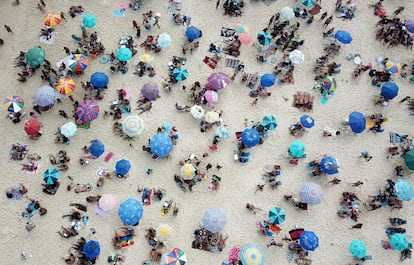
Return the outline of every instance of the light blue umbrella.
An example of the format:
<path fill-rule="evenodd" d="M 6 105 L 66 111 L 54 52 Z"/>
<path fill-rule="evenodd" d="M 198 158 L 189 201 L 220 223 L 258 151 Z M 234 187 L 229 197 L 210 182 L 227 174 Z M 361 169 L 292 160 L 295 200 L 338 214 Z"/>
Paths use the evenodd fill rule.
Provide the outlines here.
<path fill-rule="evenodd" d="M 302 233 L 299 240 L 300 240 L 300 244 L 305 250 L 314 251 L 319 245 L 319 239 L 315 233 L 311 231 L 304 231 L 306 232 Z"/>
<path fill-rule="evenodd" d="M 143 208 L 141 203 L 137 200 L 133 198 L 128 198 L 127 200 L 123 201 L 120 205 L 118 212 L 118 214 L 122 222 L 126 225 L 135 225 L 139 222 L 142 217 L 143 213 Z"/>
<path fill-rule="evenodd" d="M 128 173 L 131 167 L 130 161 L 123 159 L 116 162 L 115 170 L 117 174 L 124 175 Z"/>
<path fill-rule="evenodd" d="M 243 265 L 264 265 L 265 263 L 265 254 L 261 247 L 258 246 L 253 244 L 249 244 L 242 248 L 242 249 L 240 253 L 240 257 L 239 258 Z"/>
<path fill-rule="evenodd" d="M 68 122 L 64 124 L 60 127 L 60 133 L 65 136 L 67 137 L 71 137 L 75 136 L 77 131 L 77 127 L 75 123 L 73 122 Z"/>
<path fill-rule="evenodd" d="M 360 259 L 364 258 L 366 255 L 367 249 L 365 243 L 359 240 L 353 240 L 350 244 L 349 248 L 352 255 L 357 258 Z"/>
<path fill-rule="evenodd" d="M 405 234 L 400 233 L 396 233 L 390 236 L 390 243 L 391 247 L 395 250 L 402 251 L 408 248 L 409 247 L 409 243 L 408 239 Z"/>
<path fill-rule="evenodd" d="M 305 146 L 302 142 L 298 141 L 293 141 L 295 142 L 292 142 L 289 148 L 289 152 L 292 157 L 296 158 L 300 158 L 304 157 L 305 153 Z"/>
<path fill-rule="evenodd" d="M 171 151 L 173 146 L 171 138 L 167 135 L 163 133 L 158 133 L 151 138 L 150 142 L 150 146 L 151 152 L 159 157 L 164 157 L 168 156 Z"/>
<path fill-rule="evenodd" d="M 43 85 L 35 92 L 34 97 L 35 104 L 41 107 L 45 107 L 48 106 L 53 105 L 56 97 L 56 93 L 54 88 L 48 85 Z"/>
<path fill-rule="evenodd" d="M 166 33 L 163 33 L 159 35 L 157 41 L 157 45 L 161 48 L 167 48 L 171 46 L 172 42 L 171 36 L 170 35 Z"/>
<path fill-rule="evenodd" d="M 94 240 L 90 240 L 84 245 L 83 249 L 83 253 L 86 257 L 87 258 L 91 260 L 94 259 L 98 257 L 100 253 L 100 246 L 99 242 Z"/>
<path fill-rule="evenodd" d="M 231 136 L 231 132 L 228 126 L 222 125 L 223 126 L 219 126 L 216 130 L 216 133 L 215 134 L 219 137 L 225 139 L 229 138 Z"/>
<path fill-rule="evenodd" d="M 116 51 L 116 55 L 118 60 L 124 62 L 129 60 L 132 56 L 132 52 L 129 48 L 123 47 L 125 48 L 121 48 Z"/>
<path fill-rule="evenodd" d="M 256 145 L 260 142 L 260 135 L 255 129 L 247 128 L 242 133 L 242 142 L 245 146 L 250 147 L 252 147 Z"/>
<path fill-rule="evenodd" d="M 89 151 L 92 156 L 98 157 L 102 155 L 105 151 L 105 147 L 103 143 L 99 141 L 93 141 L 89 147 Z"/>
<path fill-rule="evenodd" d="M 309 204 L 310 205 L 316 205 L 321 203 L 323 199 L 324 195 L 323 191 L 320 185 L 317 184 L 313 182 L 309 182 L 302 185 L 299 192 L 304 202 Z"/>
<path fill-rule="evenodd" d="M 406 180 L 400 179 L 396 182 L 395 187 L 395 191 L 398 197 L 403 200 L 406 201 L 410 201 L 414 196 L 414 191 L 412 185 Z"/>
<path fill-rule="evenodd" d="M 84 26 L 90 28 L 94 27 L 96 25 L 97 21 L 97 19 L 95 15 L 93 14 L 88 13 L 83 16 L 83 20 L 82 21 Z"/>
<path fill-rule="evenodd" d="M 211 209 L 207 209 L 202 219 L 202 224 L 205 229 L 212 233 L 216 233 L 221 231 L 224 227 L 226 223 L 226 217 L 225 215 L 220 209 L 216 208 L 209 208 Z"/>

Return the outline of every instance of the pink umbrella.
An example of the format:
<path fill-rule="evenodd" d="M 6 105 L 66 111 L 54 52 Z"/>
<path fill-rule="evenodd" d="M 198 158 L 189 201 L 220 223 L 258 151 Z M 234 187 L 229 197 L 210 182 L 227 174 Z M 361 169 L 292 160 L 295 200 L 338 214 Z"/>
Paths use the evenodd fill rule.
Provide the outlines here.
<path fill-rule="evenodd" d="M 238 35 L 238 40 L 239 38 L 240 43 L 245 44 L 245 45 L 250 44 L 251 40 L 251 38 L 249 34 L 245 33 L 242 33 Z"/>
<path fill-rule="evenodd" d="M 99 200 L 98 204 L 99 208 L 106 212 L 108 212 L 110 211 L 116 206 L 117 202 L 115 196 L 111 194 L 103 194 Z"/>
<path fill-rule="evenodd" d="M 224 88 L 228 85 L 231 81 L 229 77 L 226 73 L 220 72 L 215 72 L 208 77 L 208 80 L 207 89 L 211 89 L 216 90 Z"/>
<path fill-rule="evenodd" d="M 215 107 L 218 102 L 218 93 L 214 90 L 207 90 L 204 94 L 205 100 L 209 103 L 211 107 Z"/>

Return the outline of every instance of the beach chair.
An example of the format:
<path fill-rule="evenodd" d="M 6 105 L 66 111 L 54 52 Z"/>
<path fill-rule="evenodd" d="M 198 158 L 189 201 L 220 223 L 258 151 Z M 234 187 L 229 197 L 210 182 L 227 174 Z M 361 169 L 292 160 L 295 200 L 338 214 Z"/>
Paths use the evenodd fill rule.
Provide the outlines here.
<path fill-rule="evenodd" d="M 241 61 L 236 57 L 228 55 L 226 57 L 226 62 L 225 60 L 226 67 L 232 68 L 235 69 L 239 65 Z"/>

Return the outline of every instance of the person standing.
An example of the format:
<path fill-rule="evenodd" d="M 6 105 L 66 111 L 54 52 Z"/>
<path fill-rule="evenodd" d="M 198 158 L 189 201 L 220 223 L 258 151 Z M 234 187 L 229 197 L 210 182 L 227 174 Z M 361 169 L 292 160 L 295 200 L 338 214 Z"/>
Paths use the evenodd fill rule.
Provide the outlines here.
<path fill-rule="evenodd" d="M 141 32 L 140 27 L 141 26 L 137 25 L 136 30 L 136 38 L 140 38 Z"/>
<path fill-rule="evenodd" d="M 8 33 L 12 33 L 13 35 L 13 32 L 10 26 L 6 25 L 4 25 L 5 28 Z"/>

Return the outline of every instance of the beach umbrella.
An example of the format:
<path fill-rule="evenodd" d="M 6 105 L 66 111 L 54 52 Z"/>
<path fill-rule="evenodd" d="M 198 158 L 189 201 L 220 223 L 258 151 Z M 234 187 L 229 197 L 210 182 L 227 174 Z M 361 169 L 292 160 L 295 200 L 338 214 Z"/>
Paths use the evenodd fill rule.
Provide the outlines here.
<path fill-rule="evenodd" d="M 398 73 L 401 69 L 401 64 L 395 59 L 389 59 L 385 64 L 385 69 L 390 73 Z"/>
<path fill-rule="evenodd" d="M 281 16 L 282 21 L 288 21 L 295 17 L 295 14 L 292 8 L 288 6 L 286 6 L 282 8 L 279 13 L 280 13 L 280 18 Z"/>
<path fill-rule="evenodd" d="M 75 136 L 77 131 L 77 127 L 75 123 L 73 122 L 68 122 L 64 124 L 60 127 L 60 133 L 66 137 L 71 137 Z"/>
<path fill-rule="evenodd" d="M 338 170 L 339 165 L 337 159 L 333 157 L 329 156 L 327 156 L 323 158 L 320 163 L 321 170 L 326 174 L 331 174 L 329 175 L 335 174 L 339 172 L 339 168 Z"/>
<path fill-rule="evenodd" d="M 243 24 L 238 24 L 236 28 L 236 32 L 239 33 L 247 33 L 250 29 L 251 28 Z"/>
<path fill-rule="evenodd" d="M 268 114 L 269 115 L 264 116 L 261 123 L 264 128 L 270 131 L 272 131 L 276 129 L 278 124 L 278 122 L 276 118 L 272 115 Z"/>
<path fill-rule="evenodd" d="M 4 109 L 11 113 L 16 113 L 21 111 L 24 105 L 24 101 L 22 97 L 18 96 L 9 96 L 4 99 L 3 104 Z"/>
<path fill-rule="evenodd" d="M 101 196 L 98 202 L 98 204 L 99 208 L 106 212 L 108 212 L 112 210 L 116 206 L 117 202 L 115 196 L 111 194 L 105 194 Z"/>
<path fill-rule="evenodd" d="M 163 241 L 168 239 L 171 235 L 172 231 L 171 225 L 170 227 L 168 224 L 161 224 L 156 230 L 156 234 L 157 238 Z"/>
<path fill-rule="evenodd" d="M 405 26 L 409 32 L 414 33 L 414 19 L 410 19 L 406 22 Z"/>
<path fill-rule="evenodd" d="M 303 127 L 307 128 L 311 128 L 315 125 L 315 121 L 314 120 L 311 116 L 307 115 L 303 115 L 300 119 L 300 123 L 304 126 Z"/>
<path fill-rule="evenodd" d="M 270 44 L 272 39 L 272 37 L 269 33 L 262 31 L 260 32 L 259 32 L 257 36 L 257 41 L 258 39 L 259 44 L 266 46 Z"/>
<path fill-rule="evenodd" d="M 101 72 L 95 72 L 95 73 L 91 75 L 91 79 L 90 80 L 92 84 L 95 88 L 106 88 L 106 87 L 109 82 L 109 78 L 105 73 Z"/>
<path fill-rule="evenodd" d="M 242 142 L 245 146 L 250 147 L 252 147 L 256 145 L 260 142 L 260 135 L 255 129 L 247 128 L 242 132 Z"/>
<path fill-rule="evenodd" d="M 299 192 L 304 202 L 309 204 L 310 205 L 316 205 L 321 203 L 324 196 L 323 190 L 322 190 L 321 186 L 313 182 L 309 182 L 302 185 Z"/>
<path fill-rule="evenodd" d="M 133 198 L 128 198 L 128 199 L 122 202 L 118 210 L 118 214 L 122 222 L 126 225 L 136 225 L 142 217 L 143 213 L 143 208 L 141 203 L 137 200 Z"/>
<path fill-rule="evenodd" d="M 220 117 L 219 118 L 219 113 L 218 113 L 215 111 L 211 111 L 207 112 L 204 116 L 204 120 L 208 123 L 213 123 L 219 121 Z"/>
<path fill-rule="evenodd" d="M 396 233 L 390 236 L 390 244 L 393 249 L 398 251 L 402 251 L 408 248 L 409 247 L 409 243 L 408 239 L 405 234 L 400 233 Z"/>
<path fill-rule="evenodd" d="M 311 231 L 306 231 L 302 233 L 299 240 L 300 242 L 301 247 L 305 249 L 305 250 L 314 251 L 319 245 L 319 239 L 315 233 Z"/>
<path fill-rule="evenodd" d="M 174 68 L 173 72 L 172 72 L 175 79 L 175 80 L 180 81 L 186 80 L 189 76 L 189 73 L 187 69 L 183 66 L 179 67 Z"/>
<path fill-rule="evenodd" d="M 218 93 L 216 91 L 212 90 L 208 90 L 204 93 L 204 97 L 207 102 L 213 107 L 215 107 L 218 102 Z"/>
<path fill-rule="evenodd" d="M 226 73 L 220 72 L 215 72 L 210 75 L 207 80 L 208 80 L 208 84 L 207 88 L 209 89 L 218 90 L 226 87 L 231 81 L 229 77 Z"/>
<path fill-rule="evenodd" d="M 383 96 L 386 100 L 390 100 L 394 98 L 398 95 L 399 88 L 395 82 L 385 82 L 381 87 L 381 96 Z"/>
<path fill-rule="evenodd" d="M 204 116 L 205 111 L 204 110 L 200 105 L 193 105 L 190 110 L 190 112 L 193 117 L 197 119 L 202 119 Z"/>
<path fill-rule="evenodd" d="M 48 85 L 43 85 L 35 92 L 34 97 L 35 104 L 41 107 L 46 107 L 54 104 L 55 99 L 56 95 L 55 90 L 54 88 Z"/>
<path fill-rule="evenodd" d="M 129 48 L 123 47 L 124 48 L 117 49 L 116 54 L 118 60 L 124 62 L 128 61 L 132 56 L 132 52 Z"/>
<path fill-rule="evenodd" d="M 87 258 L 91 260 L 96 258 L 99 256 L 100 252 L 100 245 L 98 241 L 93 240 L 89 240 L 88 243 L 87 241 L 83 247 L 83 253 L 86 257 Z"/>
<path fill-rule="evenodd" d="M 274 85 L 276 80 L 276 79 L 275 75 L 274 75 L 270 73 L 265 73 L 267 74 L 262 75 L 260 79 L 260 84 L 264 87 L 269 87 Z"/>
<path fill-rule="evenodd" d="M 360 133 L 364 131 L 366 127 L 366 119 L 364 115 L 362 113 L 354 111 L 349 114 L 348 123 L 354 133 Z"/>
<path fill-rule="evenodd" d="M 242 33 L 238 35 L 238 38 L 241 44 L 250 44 L 251 40 L 251 38 L 249 34 L 245 33 Z"/>
<path fill-rule="evenodd" d="M 289 60 L 290 60 L 292 64 L 296 65 L 301 64 L 304 62 L 305 56 L 300 50 L 293 50 L 293 51 L 289 53 Z"/>
<path fill-rule="evenodd" d="M 182 250 L 178 248 L 174 248 L 171 252 L 163 256 L 163 257 L 160 264 L 163 265 L 182 265 L 186 264 L 186 256 L 183 250 Z"/>
<path fill-rule="evenodd" d="M 95 101 L 91 100 L 84 100 L 83 102 L 79 103 L 78 107 L 76 108 L 75 115 L 78 117 L 78 121 L 83 122 L 89 122 L 97 118 L 100 109 L 99 108 Z"/>
<path fill-rule="evenodd" d="M 44 182 L 49 185 L 54 185 L 58 180 L 60 176 L 60 174 L 58 170 L 52 167 L 50 168 L 49 168 L 44 172 L 43 177 Z"/>
<path fill-rule="evenodd" d="M 350 44 L 352 41 L 353 40 L 352 37 L 348 31 L 342 30 L 338 30 L 335 34 L 335 39 L 344 44 Z"/>
<path fill-rule="evenodd" d="M 225 139 L 230 138 L 231 134 L 229 127 L 225 125 L 224 125 L 217 127 L 215 134 L 217 136 L 223 139 Z"/>
<path fill-rule="evenodd" d="M 171 151 L 173 146 L 171 138 L 167 135 L 162 133 L 160 133 L 153 136 L 150 141 L 150 146 L 151 152 L 159 157 L 164 157 L 168 156 Z"/>
<path fill-rule="evenodd" d="M 282 208 L 276 207 L 274 207 L 270 209 L 268 214 L 269 220 L 272 224 L 282 224 L 285 220 L 285 212 Z"/>
<path fill-rule="evenodd" d="M 199 38 L 202 34 L 200 30 L 196 27 L 195 26 L 191 26 L 186 29 L 185 34 L 188 40 L 191 41 L 192 41 Z"/>
<path fill-rule="evenodd" d="M 51 28 L 55 27 L 61 23 L 62 19 L 60 13 L 54 12 L 50 12 L 52 13 L 47 13 L 43 18 L 43 24 L 47 27 L 51 27 Z"/>
<path fill-rule="evenodd" d="M 25 61 L 30 67 L 34 68 L 38 68 L 43 62 L 45 58 L 45 53 L 43 49 L 39 46 L 37 46 L 30 49 L 29 49 L 25 55 Z"/>
<path fill-rule="evenodd" d="M 181 167 L 180 172 L 181 178 L 182 176 L 184 180 L 190 180 L 194 179 L 196 170 L 194 166 L 190 163 L 186 163 Z"/>
<path fill-rule="evenodd" d="M 34 136 L 38 134 L 40 130 L 41 126 L 40 122 L 38 120 L 34 119 L 28 119 L 30 120 L 26 120 L 24 124 L 24 129 L 26 133 L 30 136 Z"/>
<path fill-rule="evenodd" d="M 131 167 L 130 161 L 126 160 L 127 159 L 123 159 L 118 161 L 117 162 L 115 166 L 115 170 L 117 174 L 124 175 L 128 173 Z"/>
<path fill-rule="evenodd" d="M 57 82 L 55 87 L 58 92 L 63 95 L 70 95 L 75 89 L 75 83 L 73 79 L 66 77 L 61 77 Z"/>
<path fill-rule="evenodd" d="M 83 73 L 86 68 L 87 68 L 89 61 L 87 56 L 83 54 L 74 54 L 72 55 L 70 60 L 73 62 L 69 64 L 69 69 L 71 69 L 74 73 L 79 74 Z"/>
<path fill-rule="evenodd" d="M 93 14 L 88 13 L 83 16 L 82 22 L 85 27 L 91 28 L 95 26 L 97 22 L 97 19 L 95 15 Z"/>
<path fill-rule="evenodd" d="M 157 41 L 157 45 L 161 48 L 167 48 L 171 46 L 172 42 L 171 36 L 170 35 L 166 33 L 163 33 L 159 35 Z"/>
<path fill-rule="evenodd" d="M 216 208 L 211 208 L 206 210 L 202 219 L 202 226 L 207 230 L 212 233 L 216 233 L 221 231 L 224 227 L 226 223 L 226 217 L 224 213 L 220 209 Z"/>
<path fill-rule="evenodd" d="M 414 149 L 411 149 L 411 150 L 407 152 L 404 154 L 404 158 L 406 165 L 410 170 L 414 170 Z"/>
<path fill-rule="evenodd" d="M 302 142 L 298 141 L 293 141 L 295 142 L 292 142 L 289 148 L 289 152 L 291 156 L 295 158 L 299 158 L 304 157 L 305 153 L 305 146 Z"/>
<path fill-rule="evenodd" d="M 301 0 L 302 4 L 307 7 L 311 7 L 315 6 L 316 2 L 315 0 Z"/>
<path fill-rule="evenodd" d="M 140 116 L 136 115 L 129 115 L 125 118 L 124 118 L 121 124 L 122 130 L 122 132 L 126 135 L 130 137 L 137 137 L 141 135 L 145 130 L 145 123 L 143 119 Z"/>
<path fill-rule="evenodd" d="M 322 84 L 321 84 L 325 92 L 325 93 L 329 93 L 334 92 L 337 86 L 337 84 L 335 78 L 332 76 L 327 76 L 329 77 L 325 77 L 322 81 Z"/>
<path fill-rule="evenodd" d="M 253 244 L 249 244 L 244 247 L 241 250 L 239 258 L 243 265 L 264 265 L 265 263 L 265 256 L 264 252 L 261 247 L 258 246 Z"/>
<path fill-rule="evenodd" d="M 148 54 L 144 54 L 140 56 L 140 61 L 144 63 L 148 63 L 152 61 L 154 59 L 152 55 Z"/>
<path fill-rule="evenodd" d="M 352 255 L 358 259 L 361 259 L 365 257 L 366 255 L 367 249 L 365 243 L 359 240 L 353 240 L 350 244 L 349 248 Z"/>
<path fill-rule="evenodd" d="M 96 157 L 100 157 L 105 151 L 105 147 L 103 143 L 99 141 L 93 141 L 90 145 L 89 147 L 89 151 L 92 156 Z"/>
<path fill-rule="evenodd" d="M 414 190 L 412 186 L 407 180 L 400 179 L 396 182 L 395 187 L 395 192 L 398 197 L 402 200 L 406 201 L 410 201 L 414 196 Z"/>
<path fill-rule="evenodd" d="M 141 90 L 142 96 L 147 99 L 150 100 L 154 100 L 158 98 L 159 93 L 159 89 L 156 83 L 152 82 L 145 83 Z"/>

